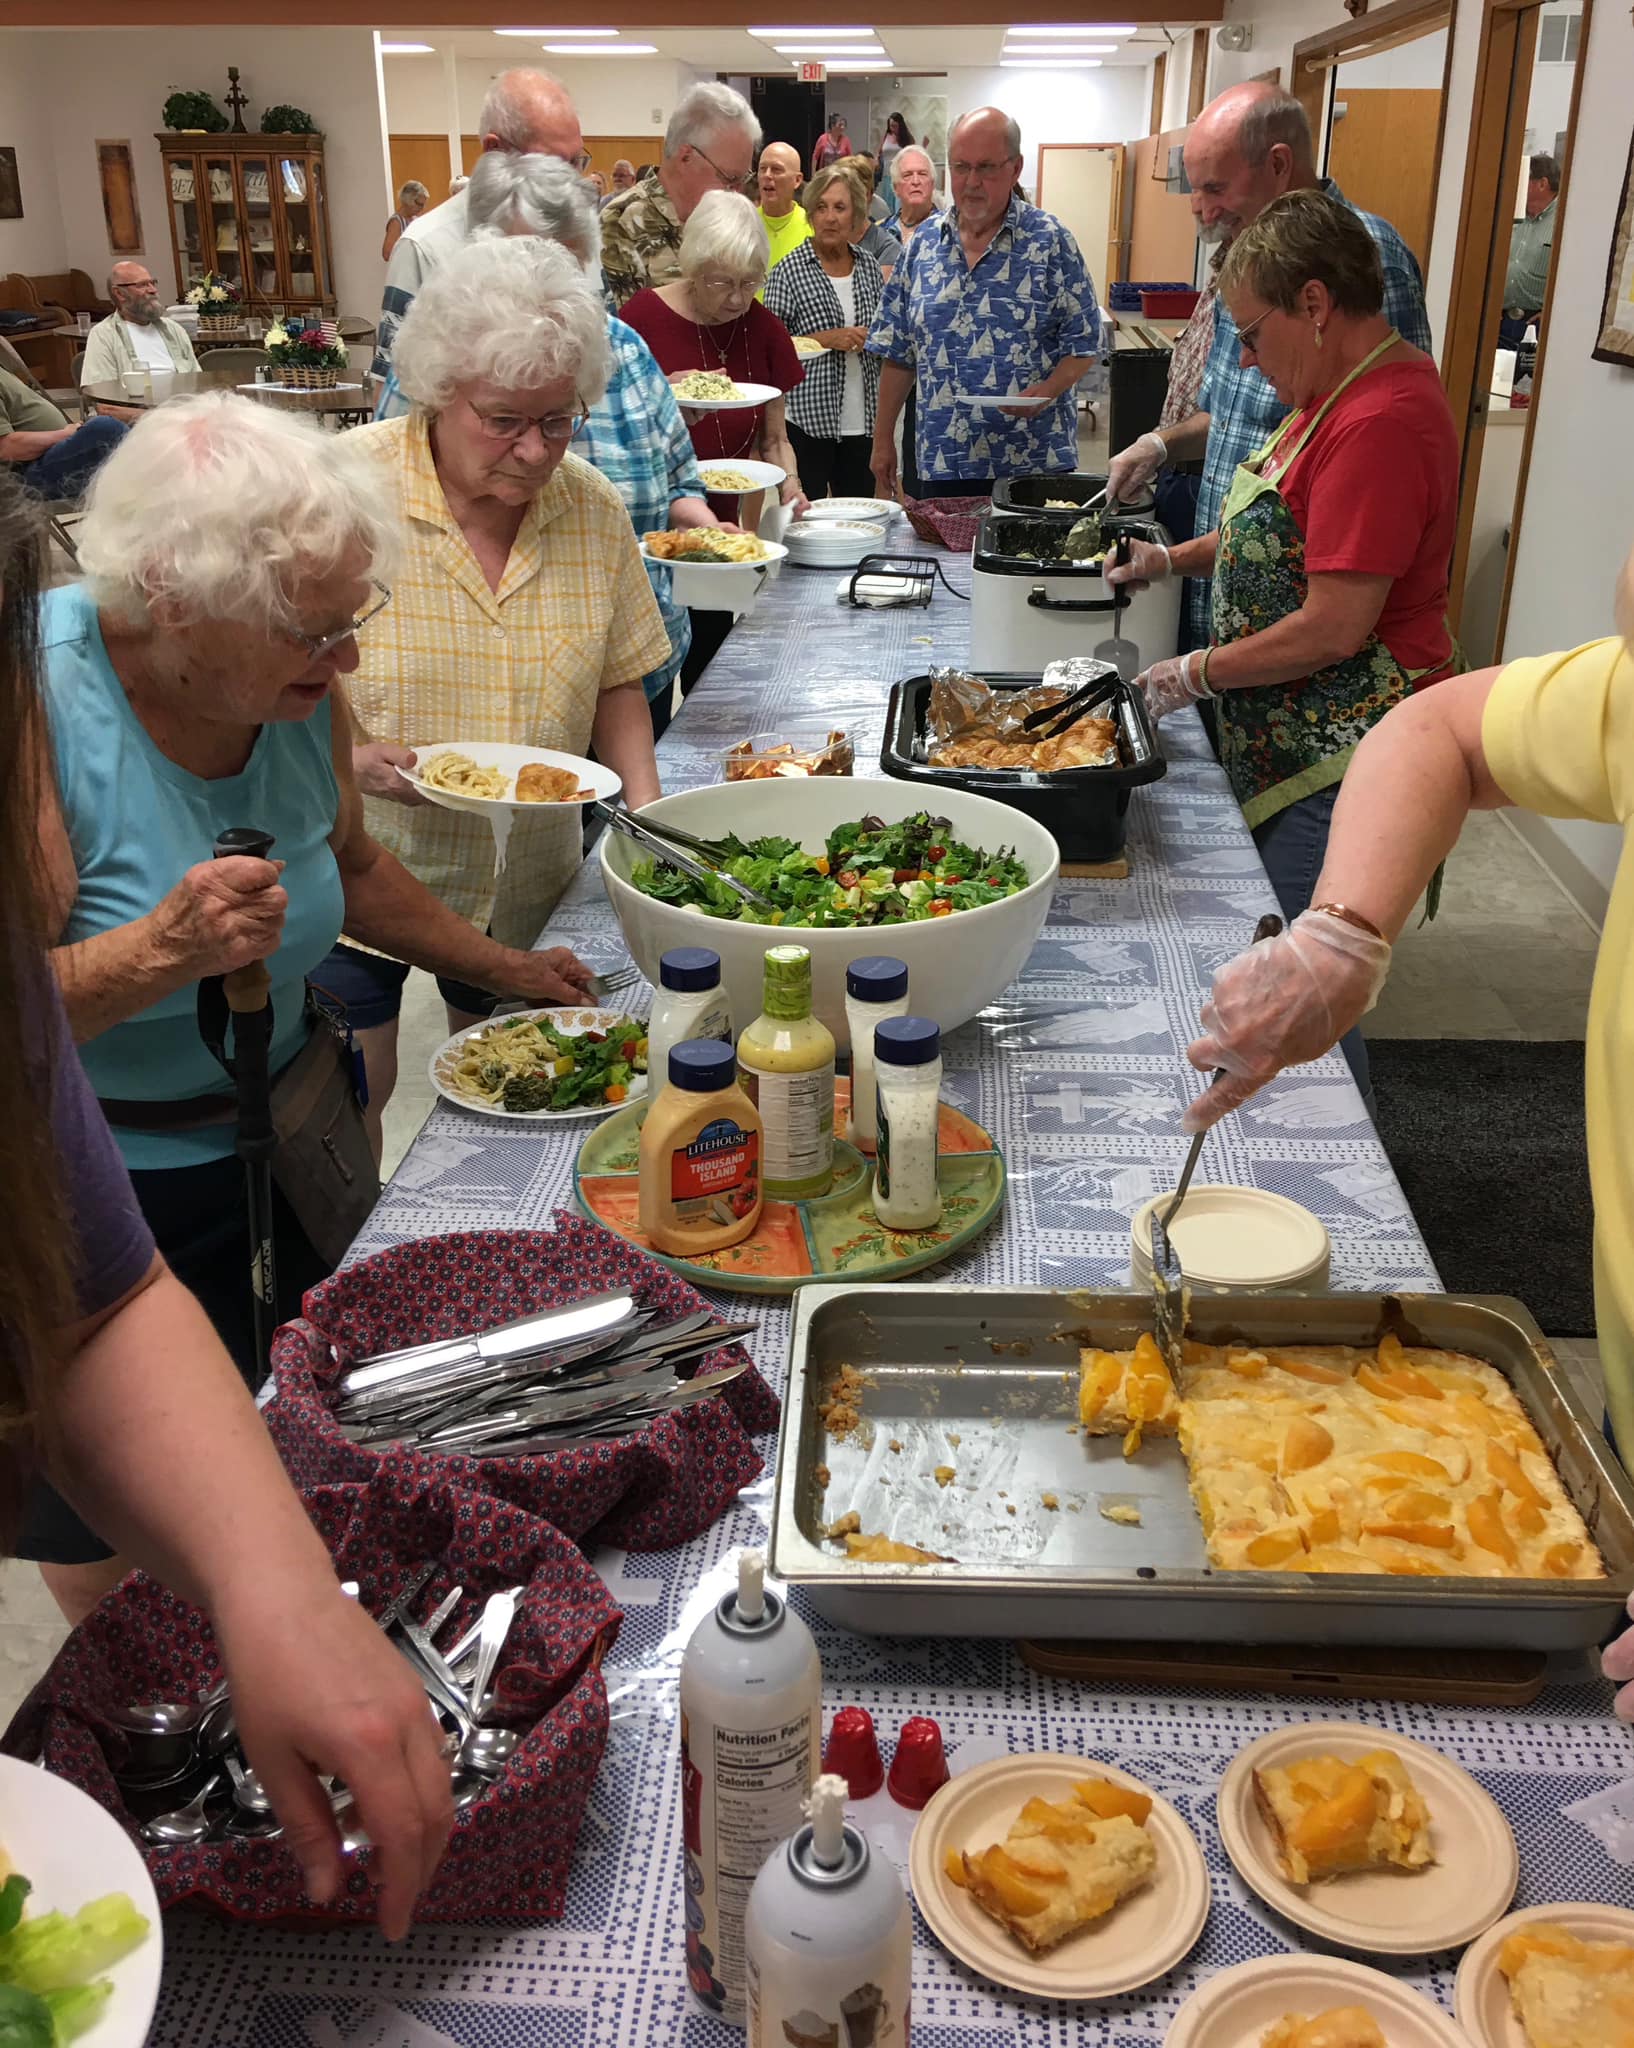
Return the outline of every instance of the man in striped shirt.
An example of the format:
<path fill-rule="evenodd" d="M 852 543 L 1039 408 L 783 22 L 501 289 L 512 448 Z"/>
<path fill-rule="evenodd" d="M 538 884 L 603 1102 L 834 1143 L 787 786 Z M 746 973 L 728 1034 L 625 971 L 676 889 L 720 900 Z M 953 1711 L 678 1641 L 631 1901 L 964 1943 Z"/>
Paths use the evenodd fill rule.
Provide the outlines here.
<path fill-rule="evenodd" d="M 1204 244 L 1228 243 L 1276 198 L 1290 190 L 1316 187 L 1348 206 L 1335 181 L 1317 176 L 1309 122 L 1297 99 L 1266 82 L 1230 87 L 1209 104 L 1193 124 L 1183 151 L 1193 214 Z M 1194 532 L 1212 532 L 1236 467 L 1266 440 L 1287 411 L 1255 364 L 1242 364 L 1239 337 L 1223 302 L 1215 301 L 1213 336 L 1194 411 L 1174 425 L 1149 433 L 1113 457 L 1109 466 L 1110 499 L 1135 495 L 1169 464 L 1204 459 Z M 1384 278 L 1386 314 L 1405 340 L 1429 352 L 1431 338 L 1419 263 L 1393 227 L 1378 217 L 1353 208 L 1378 247 Z M 1210 635 L 1210 582 L 1195 578 L 1187 583 L 1181 649 L 1207 645 Z"/>

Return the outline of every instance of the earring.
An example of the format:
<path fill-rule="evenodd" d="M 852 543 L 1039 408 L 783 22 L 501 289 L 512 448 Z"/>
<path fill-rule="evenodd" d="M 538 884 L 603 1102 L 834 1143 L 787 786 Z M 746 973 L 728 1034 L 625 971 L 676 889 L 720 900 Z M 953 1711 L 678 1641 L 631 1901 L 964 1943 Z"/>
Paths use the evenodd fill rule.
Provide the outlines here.
<path fill-rule="evenodd" d="M 1319 324 L 1314 329 L 1314 345 L 1319 351 L 1323 345 L 1323 330 Z"/>

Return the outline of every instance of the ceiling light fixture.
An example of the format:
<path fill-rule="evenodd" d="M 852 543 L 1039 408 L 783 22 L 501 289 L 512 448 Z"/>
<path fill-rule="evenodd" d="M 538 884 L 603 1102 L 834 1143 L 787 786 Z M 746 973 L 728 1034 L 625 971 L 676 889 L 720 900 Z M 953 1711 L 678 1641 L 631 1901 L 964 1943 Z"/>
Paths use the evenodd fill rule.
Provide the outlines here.
<path fill-rule="evenodd" d="M 1098 57 L 1117 53 L 1120 45 L 1108 43 L 1058 44 L 1021 44 L 1005 44 L 1001 56 L 1023 59 Z"/>
<path fill-rule="evenodd" d="M 838 46 L 803 44 L 780 44 L 773 46 L 778 54 L 800 58 L 818 58 L 831 62 L 848 58 L 871 59 L 884 58 L 887 54 L 882 44 L 873 43 L 854 46 Z"/>
<path fill-rule="evenodd" d="M 558 43 L 546 42 L 541 46 L 547 53 L 566 56 L 595 57 L 649 55 L 658 54 L 658 46 L 647 43 L 626 43 L 586 45 L 575 43 Z"/>
<path fill-rule="evenodd" d="M 1099 58 L 1068 58 L 1049 60 L 1012 57 L 1000 57 L 1000 68 L 1020 68 L 1050 70 L 1062 70 L 1103 68 L 1103 61 Z"/>
<path fill-rule="evenodd" d="M 425 43 L 413 42 L 382 42 L 379 46 L 381 54 L 388 55 L 415 54 L 425 54 L 434 53 L 434 46 Z"/>
<path fill-rule="evenodd" d="M 750 35 L 763 40 L 774 41 L 779 38 L 797 38 L 841 43 L 874 37 L 876 32 L 871 26 L 838 27 L 818 26 L 782 26 L 778 27 L 754 27 L 747 31 Z"/>
<path fill-rule="evenodd" d="M 502 28 L 491 31 L 501 37 L 539 39 L 550 37 L 561 39 L 614 39 L 619 33 L 618 29 L 604 28 L 564 28 L 543 27 L 539 28 Z"/>
<path fill-rule="evenodd" d="M 1071 24 L 1037 24 L 1021 26 L 1013 25 L 1007 30 L 1010 40 L 1027 39 L 1053 41 L 1067 39 L 1097 39 L 1105 37 L 1129 37 L 1137 33 L 1135 24 L 1103 23 L 1094 25 Z"/>
<path fill-rule="evenodd" d="M 895 69 L 893 61 L 888 59 L 847 61 L 830 64 L 826 67 L 836 75 L 888 71 Z"/>

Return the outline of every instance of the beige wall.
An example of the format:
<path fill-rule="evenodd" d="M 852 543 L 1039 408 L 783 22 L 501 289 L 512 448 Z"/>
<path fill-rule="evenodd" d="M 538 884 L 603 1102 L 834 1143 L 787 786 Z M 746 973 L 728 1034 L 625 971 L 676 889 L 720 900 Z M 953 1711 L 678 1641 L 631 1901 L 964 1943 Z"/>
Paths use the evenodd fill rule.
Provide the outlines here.
<path fill-rule="evenodd" d="M 63 268 L 63 225 L 59 202 L 53 130 L 57 110 L 52 105 L 44 40 L 13 34 L 0 39 L 0 142 L 15 148 L 24 214 L 19 220 L 0 220 L 0 273 L 41 274 Z"/>

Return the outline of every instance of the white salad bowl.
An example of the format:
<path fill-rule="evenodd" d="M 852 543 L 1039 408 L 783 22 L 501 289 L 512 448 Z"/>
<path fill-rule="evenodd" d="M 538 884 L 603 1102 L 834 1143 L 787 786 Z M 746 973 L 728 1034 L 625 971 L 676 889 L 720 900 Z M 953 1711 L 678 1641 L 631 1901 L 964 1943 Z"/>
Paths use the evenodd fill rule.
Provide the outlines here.
<path fill-rule="evenodd" d="M 1060 860 L 1053 835 L 1025 815 L 988 798 L 947 787 L 924 793 L 895 781 L 834 777 L 753 781 L 709 786 L 659 798 L 638 814 L 656 824 L 670 823 L 707 839 L 734 833 L 745 842 L 771 834 L 796 839 L 808 852 L 820 852 L 833 828 L 872 814 L 896 824 L 924 809 L 949 821 L 953 838 L 992 855 L 1009 847 L 1028 870 L 1029 884 L 1012 897 L 946 918 L 842 929 L 783 928 L 710 917 L 696 908 L 663 902 L 641 893 L 629 877 L 648 854 L 622 834 L 608 829 L 599 842 L 604 885 L 633 958 L 647 979 L 657 983 L 660 955 L 678 946 L 706 946 L 719 953 L 737 1029 L 749 1023 L 761 1009 L 763 957 L 769 945 L 788 942 L 808 946 L 813 958 L 814 1009 L 843 1050 L 850 1044 L 844 1009 L 845 970 L 853 958 L 881 954 L 899 957 L 909 966 L 911 1010 L 951 1029 L 975 1016 L 1018 976 L 1046 921 Z"/>

